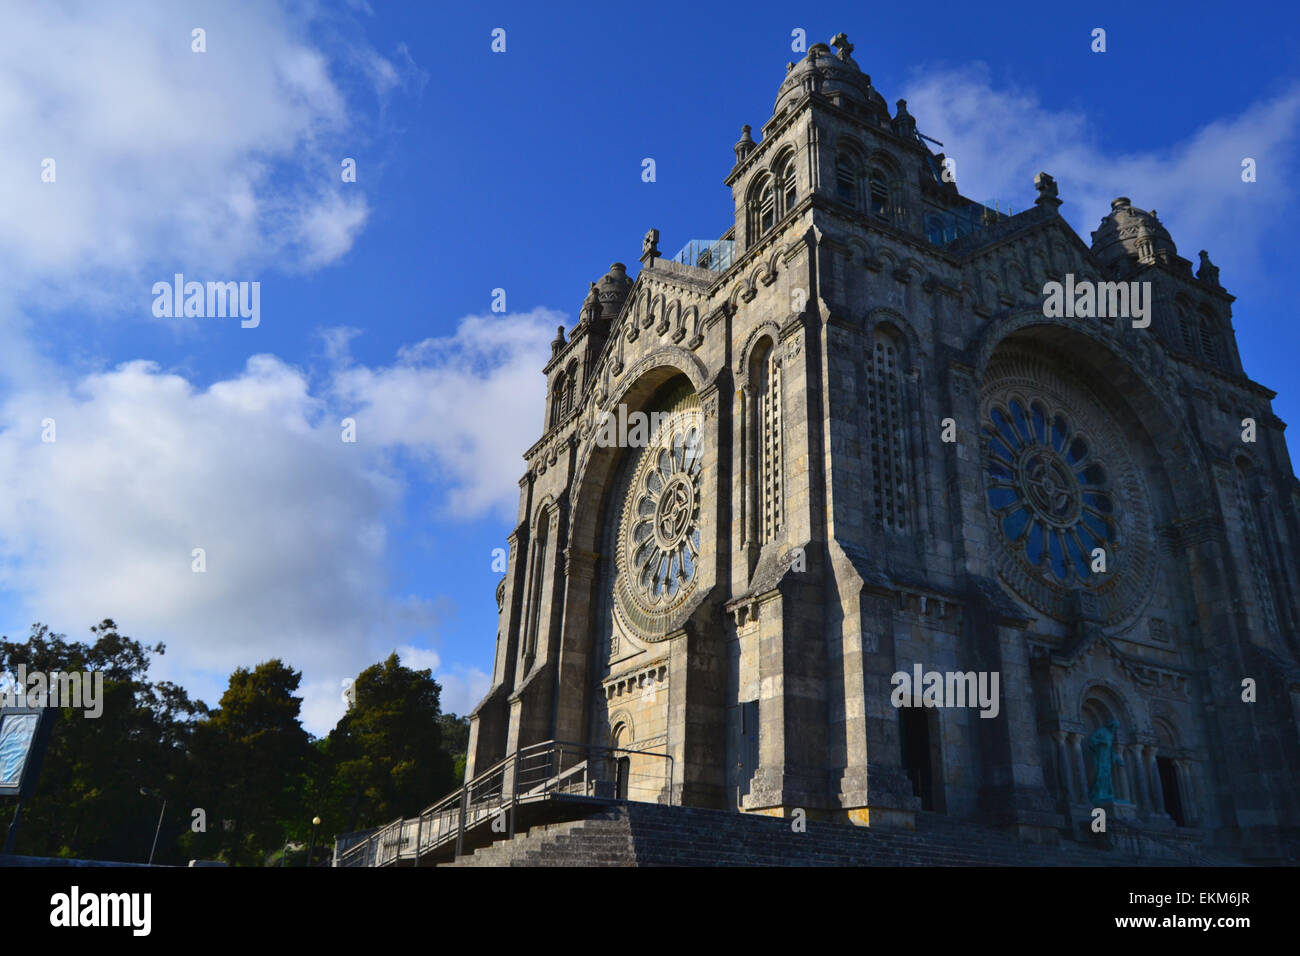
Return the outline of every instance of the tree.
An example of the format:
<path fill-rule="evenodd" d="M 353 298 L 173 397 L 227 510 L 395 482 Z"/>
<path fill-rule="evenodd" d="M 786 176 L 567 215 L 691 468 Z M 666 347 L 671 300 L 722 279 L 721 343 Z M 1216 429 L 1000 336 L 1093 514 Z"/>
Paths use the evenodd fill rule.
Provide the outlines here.
<path fill-rule="evenodd" d="M 466 765 L 469 736 L 469 719 L 452 714 L 444 714 L 439 719 L 442 736 L 442 747 L 452 757 L 454 777 L 456 781 L 463 781 Z"/>
<path fill-rule="evenodd" d="M 166 652 L 162 643 L 149 647 L 120 634 L 114 621 L 108 618 L 91 628 L 94 643 L 68 642 L 64 635 L 51 633 L 44 625 L 34 624 L 26 641 L 19 643 L 0 638 L 0 669 L 13 673 L 23 664 L 28 672 L 102 674 L 102 711 L 98 717 L 87 717 L 84 708 L 61 707 L 33 796 L 26 806 L 16 849 L 26 854 L 144 862 L 148 857 L 160 808 L 158 800 L 140 794 L 142 786 L 169 797 L 169 807 L 179 807 L 189 799 L 186 752 L 196 719 L 207 710 L 201 702 L 191 701 L 183 688 L 169 682 L 150 683 L 146 679 L 152 656 Z M 168 841 L 160 840 L 158 862 L 167 860 Z"/>
<path fill-rule="evenodd" d="M 329 736 L 326 748 L 332 764 L 333 822 L 339 833 L 417 815 L 425 806 L 457 787 L 451 756 L 443 749 L 439 686 L 428 669 L 415 671 L 402 665 L 396 652 L 361 673 L 355 683 L 355 702 Z"/>
<path fill-rule="evenodd" d="M 295 696 L 302 675 L 275 658 L 252 669 L 238 668 L 231 676 L 218 708 L 195 731 L 193 747 L 197 778 L 203 782 L 204 792 L 196 805 L 207 809 L 210 834 L 216 839 L 194 842 L 209 852 L 215 844 L 219 856 L 237 864 L 261 863 L 269 853 L 282 847 L 286 826 L 296 823 L 303 814 L 303 795 L 312 767 L 313 750 L 299 720 L 301 698 Z"/>

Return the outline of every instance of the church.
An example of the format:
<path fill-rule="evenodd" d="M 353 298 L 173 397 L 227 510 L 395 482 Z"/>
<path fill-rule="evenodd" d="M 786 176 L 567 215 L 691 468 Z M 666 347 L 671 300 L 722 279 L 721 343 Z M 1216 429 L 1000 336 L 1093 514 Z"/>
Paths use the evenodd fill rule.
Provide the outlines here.
<path fill-rule="evenodd" d="M 1237 353 L 1230 295 L 1206 252 L 1185 259 L 1158 214 L 1119 197 L 1085 242 L 1059 214 L 1058 183 L 1041 172 L 1023 211 L 989 207 L 961 195 L 948 164 L 899 99 L 891 111 L 842 33 L 788 65 L 758 139 L 744 125 L 725 181 L 734 199 L 734 227 L 665 257 L 654 229 L 646 234 L 635 279 L 618 261 L 588 290 L 575 327 L 558 329 L 549 360 L 541 436 L 527 452 L 506 574 L 500 585 L 493 685 L 472 715 L 466 784 L 513 760 L 518 791 L 528 753 L 547 753 L 547 778 L 608 765 L 608 795 L 629 800 L 899 830 L 928 814 L 999 830 L 1010 840 L 1038 844 L 1087 839 L 1101 813 L 1112 829 L 1258 859 L 1283 859 L 1300 845 L 1300 495 L 1269 388 L 1249 379 Z M 1051 284 L 1095 288 L 1112 308 L 1048 307 Z M 937 674 L 935 694 L 898 688 Z"/>

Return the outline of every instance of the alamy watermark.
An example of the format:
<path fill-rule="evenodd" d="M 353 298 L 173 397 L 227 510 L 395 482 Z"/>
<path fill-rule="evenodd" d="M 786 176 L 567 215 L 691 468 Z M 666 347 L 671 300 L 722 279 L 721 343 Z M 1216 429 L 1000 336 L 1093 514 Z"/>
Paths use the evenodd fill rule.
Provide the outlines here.
<path fill-rule="evenodd" d="M 103 672 L 65 672 L 57 671 L 47 674 L 41 671 L 28 671 L 25 664 L 18 664 L 15 673 L 0 672 L 0 707 L 65 707 L 82 710 L 86 718 L 98 719 L 103 714 Z"/>
<path fill-rule="evenodd" d="M 641 411 L 628 411 L 626 404 L 619 404 L 616 409 L 601 412 L 595 426 L 595 444 L 601 447 L 636 448 L 647 447 L 655 436 L 659 435 L 663 424 L 673 418 L 675 413 L 656 411 L 648 413 Z M 688 429 L 683 442 L 688 458 L 693 460 L 702 454 L 700 431 L 696 428 Z"/>
<path fill-rule="evenodd" d="M 923 672 L 922 664 L 916 663 L 911 674 L 905 671 L 895 672 L 890 679 L 895 688 L 891 694 L 891 702 L 894 707 L 980 707 L 980 718 L 997 718 L 999 711 L 999 672 Z"/>
<path fill-rule="evenodd" d="M 1134 328 L 1146 328 L 1150 326 L 1152 297 L 1151 282 L 1095 282 L 1087 279 L 1076 281 L 1073 273 L 1066 273 L 1064 283 L 1049 281 L 1043 285 L 1043 316 L 1053 318 L 1132 318 Z"/>
<path fill-rule="evenodd" d="M 194 282 L 186 282 L 182 273 L 176 273 L 172 282 L 158 281 L 153 284 L 152 293 L 155 297 L 152 308 L 153 315 L 160 318 L 199 317 L 221 318 L 239 316 L 242 328 L 256 328 L 260 323 L 260 281 Z"/>

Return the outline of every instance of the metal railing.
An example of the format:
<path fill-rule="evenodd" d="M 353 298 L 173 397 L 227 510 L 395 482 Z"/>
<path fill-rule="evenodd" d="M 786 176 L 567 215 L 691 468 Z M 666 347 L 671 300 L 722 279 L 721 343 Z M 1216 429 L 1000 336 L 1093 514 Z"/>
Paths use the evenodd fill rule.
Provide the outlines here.
<path fill-rule="evenodd" d="M 717 240 L 708 240 L 692 239 L 675 255 L 671 261 L 717 272 L 725 272 L 731 265 L 733 260 L 735 244 L 734 240 L 721 239 Z"/>
<path fill-rule="evenodd" d="M 513 836 L 518 806 L 560 798 L 672 803 L 673 759 L 667 754 L 553 741 L 546 741 L 517 751 L 480 774 L 453 793 L 427 808 L 417 818 L 396 820 L 363 836 L 355 833 L 349 846 L 336 848 L 337 867 L 387 866 L 408 860 L 418 865 L 422 856 L 455 842 L 455 855 L 461 855 L 465 833 L 497 823 L 493 830 L 504 837 Z"/>

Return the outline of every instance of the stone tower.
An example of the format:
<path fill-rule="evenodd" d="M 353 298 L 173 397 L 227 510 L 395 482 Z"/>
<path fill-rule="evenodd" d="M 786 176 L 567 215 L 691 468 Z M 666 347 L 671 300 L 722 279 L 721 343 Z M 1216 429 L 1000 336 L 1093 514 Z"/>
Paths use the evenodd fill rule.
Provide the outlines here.
<path fill-rule="evenodd" d="M 1196 274 L 1156 215 L 1119 198 L 1086 244 L 1059 215 L 1056 182 L 1040 173 L 1035 201 L 1016 215 L 965 199 L 900 99 L 892 114 L 842 33 L 789 66 L 758 143 L 745 126 L 728 176 L 736 224 L 721 238 L 664 259 L 651 230 L 634 281 L 619 262 L 588 291 L 576 326 L 553 343 L 542 437 L 528 451 L 507 573 L 497 592 L 499 621 L 492 688 L 472 716 L 467 779 L 520 748 L 551 739 L 672 757 L 663 800 L 774 815 L 807 814 L 870 826 L 907 825 L 920 810 L 1002 826 L 1026 840 L 1077 833 L 1099 800 L 1127 825 L 1227 847 L 1266 847 L 1300 826 L 1299 491 L 1268 389 L 1245 377 L 1231 324 L 1232 301 L 1204 251 Z M 996 706 L 896 706 L 898 676 L 915 672 L 995 677 Z M 1047 284 L 1096 288 L 1095 305 L 1053 311 L 1044 304 Z M 1098 759 L 1106 760 L 1111 791 L 1098 795 Z"/>

